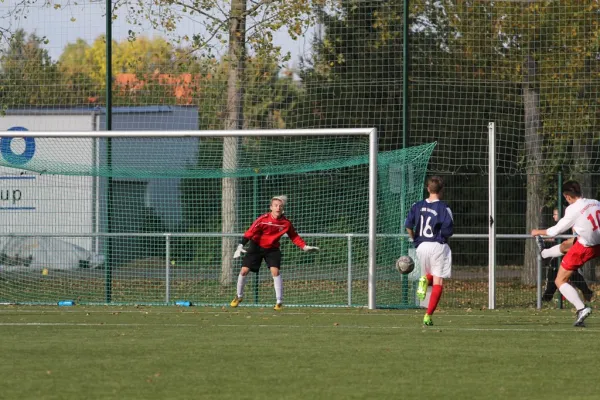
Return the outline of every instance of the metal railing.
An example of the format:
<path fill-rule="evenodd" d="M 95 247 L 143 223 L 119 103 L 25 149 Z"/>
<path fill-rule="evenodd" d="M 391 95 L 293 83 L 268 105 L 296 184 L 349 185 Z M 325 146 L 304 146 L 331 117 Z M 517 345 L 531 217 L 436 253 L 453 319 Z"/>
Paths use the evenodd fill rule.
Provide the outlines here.
<path fill-rule="evenodd" d="M 165 287 L 164 300 L 166 304 L 172 301 L 171 293 L 172 245 L 172 238 L 204 238 L 241 237 L 242 233 L 227 234 L 214 232 L 207 233 L 89 233 L 85 234 L 79 233 L 41 233 L 37 234 L 25 233 L 0 234 L 0 238 L 21 237 L 35 237 L 70 238 L 133 237 L 140 238 L 145 237 L 164 238 L 164 273 Z M 347 306 L 353 306 L 353 288 L 355 260 L 354 253 L 354 243 L 356 239 L 368 240 L 368 235 L 359 233 L 348 233 L 344 234 L 334 233 L 303 233 L 301 237 L 312 238 L 329 238 L 346 239 L 347 269 Z M 542 308 L 543 269 L 541 256 L 538 254 L 536 277 L 536 308 Z M 496 240 L 512 239 L 527 240 L 534 239 L 528 234 L 496 234 Z M 457 234 L 452 237 L 459 240 L 488 239 L 488 234 Z M 407 238 L 406 234 L 376 234 L 377 238 Z M 561 235 L 557 238 L 568 238 L 573 236 L 567 235 Z M 106 284 L 107 290 L 111 283 L 108 279 Z M 492 282 L 488 281 L 488 291 Z M 479 266 L 484 268 L 487 266 Z"/>

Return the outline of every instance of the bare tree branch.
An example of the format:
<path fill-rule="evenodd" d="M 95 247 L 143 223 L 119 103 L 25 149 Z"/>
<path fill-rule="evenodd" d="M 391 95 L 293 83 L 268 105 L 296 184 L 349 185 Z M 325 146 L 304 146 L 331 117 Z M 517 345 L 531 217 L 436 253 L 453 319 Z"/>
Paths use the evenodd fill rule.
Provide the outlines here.
<path fill-rule="evenodd" d="M 214 21 L 214 22 L 218 22 L 222 21 L 222 20 L 198 8 L 191 6 L 193 5 L 183 3 L 183 2 L 176 0 L 172 2 L 174 3 L 173 4 L 190 9 L 205 17 Z"/>
<path fill-rule="evenodd" d="M 246 17 L 253 14 L 257 10 L 262 7 L 273 3 L 281 0 L 265 0 L 264 2 L 260 2 L 256 3 L 253 7 L 249 9 L 244 13 L 243 12 L 243 17 Z"/>

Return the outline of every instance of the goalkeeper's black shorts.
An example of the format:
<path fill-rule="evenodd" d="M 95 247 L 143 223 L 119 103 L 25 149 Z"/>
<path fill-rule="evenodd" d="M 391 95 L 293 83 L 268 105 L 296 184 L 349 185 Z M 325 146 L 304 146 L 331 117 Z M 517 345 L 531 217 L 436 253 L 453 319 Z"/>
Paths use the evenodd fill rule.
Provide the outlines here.
<path fill-rule="evenodd" d="M 280 268 L 282 256 L 279 248 L 269 249 L 259 247 L 255 242 L 251 242 L 246 253 L 243 258 L 243 265 L 249 268 L 253 272 L 259 272 L 263 259 L 264 259 L 268 267 Z"/>

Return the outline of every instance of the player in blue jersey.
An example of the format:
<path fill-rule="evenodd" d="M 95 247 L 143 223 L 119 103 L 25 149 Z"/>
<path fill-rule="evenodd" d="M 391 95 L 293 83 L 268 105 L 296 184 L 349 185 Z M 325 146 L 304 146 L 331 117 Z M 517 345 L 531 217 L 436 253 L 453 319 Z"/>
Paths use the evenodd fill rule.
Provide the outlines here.
<path fill-rule="evenodd" d="M 427 310 L 422 323 L 427 326 L 433 325 L 431 317 L 437 307 L 443 291 L 443 279 L 451 277 L 451 269 L 452 263 L 451 250 L 448 244 L 448 240 L 453 234 L 453 217 L 449 205 L 442 200 L 444 186 L 442 178 L 433 175 L 427 180 L 426 187 L 429 197 L 412 205 L 405 222 L 405 228 L 416 249 L 416 254 L 422 268 L 423 275 L 419 280 L 417 295 L 421 301 L 425 298 L 428 286 L 433 286 Z"/>

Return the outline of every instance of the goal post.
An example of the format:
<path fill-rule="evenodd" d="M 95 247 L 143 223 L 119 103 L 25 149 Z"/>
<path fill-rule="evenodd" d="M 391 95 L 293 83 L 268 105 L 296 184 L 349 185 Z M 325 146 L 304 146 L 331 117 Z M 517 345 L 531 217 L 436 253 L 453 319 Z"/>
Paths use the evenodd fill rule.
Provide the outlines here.
<path fill-rule="evenodd" d="M 242 234 L 259 215 L 268 211 L 270 197 L 283 193 L 290 197 L 285 211 L 307 243 L 323 248 L 319 254 L 307 254 L 296 249 L 287 238 L 282 240 L 282 268 L 286 304 L 304 306 L 366 305 L 371 309 L 400 302 L 390 297 L 395 283 L 378 282 L 379 273 L 385 280 L 398 254 L 403 217 L 398 216 L 407 206 L 398 202 L 416 201 L 415 192 L 420 198 L 426 166 L 435 144 L 380 153 L 375 128 L 355 129 L 197 131 L 6 132 L 1 135 L 0 183 L 4 183 L 4 202 L 3 226 L 9 227 L 0 244 L 0 301 L 23 303 L 52 303 L 68 297 L 81 303 L 168 304 L 183 298 L 196 304 L 225 305 L 235 293 L 235 283 L 241 261 L 233 259 L 233 251 Z M 274 302 L 273 283 L 265 267 L 247 287 L 248 299 L 243 305 L 260 305 Z M 26 291 L 15 290 L 19 284 L 28 286 Z M 223 138 L 237 138 L 226 146 Z M 396 185 L 414 185 L 405 190 Z M 228 154 L 233 141 L 236 150 Z"/>

